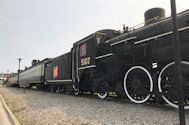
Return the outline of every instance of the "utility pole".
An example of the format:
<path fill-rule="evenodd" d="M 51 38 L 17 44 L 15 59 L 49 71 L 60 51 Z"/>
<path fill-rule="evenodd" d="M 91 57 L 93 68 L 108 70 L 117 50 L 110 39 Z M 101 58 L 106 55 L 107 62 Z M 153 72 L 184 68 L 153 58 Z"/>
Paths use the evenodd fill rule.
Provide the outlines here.
<path fill-rule="evenodd" d="M 173 38 L 174 44 L 174 57 L 176 68 L 176 81 L 178 88 L 178 95 L 177 99 L 178 97 L 179 113 L 180 125 L 185 125 L 185 116 L 184 103 L 183 90 L 183 86 L 181 72 L 181 61 L 180 50 L 180 46 L 178 30 L 177 14 L 176 9 L 176 4 L 175 0 L 170 0 L 171 2 L 171 10 L 173 31 L 173 35 L 174 39 Z"/>
<path fill-rule="evenodd" d="M 6 79 L 7 80 L 6 83 L 3 84 L 7 86 L 7 85 L 10 75 L 9 74 L 9 70 L 7 70 L 7 74 Z"/>
<path fill-rule="evenodd" d="M 1 83 L 3 86 L 3 79 L 4 81 L 3 73 L 3 71 L 1 75 L 2 75 L 1 78 L 2 76 Z"/>
<path fill-rule="evenodd" d="M 20 64 L 22 59 L 20 58 L 18 58 L 19 63 L 18 68 L 18 77 L 17 81 L 18 87 L 19 89 L 19 81 L 20 69 Z"/>

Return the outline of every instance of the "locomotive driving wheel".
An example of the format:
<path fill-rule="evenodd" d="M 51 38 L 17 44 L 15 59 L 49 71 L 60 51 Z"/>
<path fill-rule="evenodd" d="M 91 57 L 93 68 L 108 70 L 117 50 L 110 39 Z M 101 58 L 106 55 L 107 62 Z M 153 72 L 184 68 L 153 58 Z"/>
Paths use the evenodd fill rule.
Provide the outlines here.
<path fill-rule="evenodd" d="M 77 85 L 73 84 L 73 88 L 75 92 L 74 93 L 76 96 L 79 95 L 80 92 L 78 87 L 75 86 Z"/>
<path fill-rule="evenodd" d="M 124 79 L 124 89 L 127 96 L 132 102 L 137 103 L 143 103 L 147 101 L 150 97 L 150 92 L 154 91 L 153 90 L 153 83 L 152 78 L 150 74 L 144 67 L 140 66 L 132 66 L 126 73 Z"/>
<path fill-rule="evenodd" d="M 56 93 L 59 93 L 60 92 L 60 88 L 59 84 L 56 88 Z"/>
<path fill-rule="evenodd" d="M 176 108 L 178 108 L 178 89 L 176 81 L 176 70 L 175 63 L 173 62 L 171 63 L 170 63 L 163 68 L 159 75 L 158 82 L 158 86 L 159 92 L 162 92 L 163 94 L 162 96 L 165 101 L 170 105 Z M 189 76 L 189 62 L 183 61 L 181 63 L 181 81 L 183 84 L 184 102 L 184 107 L 185 109 L 189 109 Z"/>
<path fill-rule="evenodd" d="M 98 97 L 102 99 L 105 99 L 107 97 L 108 93 L 109 92 L 100 92 L 102 93 L 97 93 Z"/>
<path fill-rule="evenodd" d="M 105 81 L 106 83 L 102 86 L 100 87 L 102 91 L 98 93 L 97 94 L 100 99 L 105 99 L 108 95 L 109 91 L 108 93 L 108 85 L 107 81 Z"/>

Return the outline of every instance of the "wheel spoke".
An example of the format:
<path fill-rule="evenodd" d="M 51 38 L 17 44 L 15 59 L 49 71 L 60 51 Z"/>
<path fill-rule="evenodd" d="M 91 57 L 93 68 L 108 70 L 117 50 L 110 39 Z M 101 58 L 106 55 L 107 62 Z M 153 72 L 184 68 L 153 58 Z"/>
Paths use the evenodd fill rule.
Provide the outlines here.
<path fill-rule="evenodd" d="M 132 75 L 131 73 L 129 78 L 134 79 L 132 78 L 136 78 L 136 74 L 133 73 Z"/>
<path fill-rule="evenodd" d="M 178 108 L 178 92 L 176 80 L 175 68 L 175 64 L 173 63 L 171 63 L 167 65 L 161 70 L 158 80 L 159 91 L 160 90 L 164 93 L 163 98 L 167 103 L 176 108 Z M 185 109 L 189 109 L 189 101 L 186 97 L 189 90 L 189 84 L 186 83 L 189 83 L 189 72 L 188 67 L 189 69 L 189 63 L 184 61 L 182 61 L 181 69 L 182 81 L 180 82 L 183 82 L 183 86 L 185 98 L 184 99 Z"/>
<path fill-rule="evenodd" d="M 147 101 L 150 97 L 149 92 L 150 94 L 151 88 L 150 90 L 152 83 L 151 84 L 152 80 L 152 79 L 148 71 L 144 68 L 140 66 L 135 66 L 131 68 L 127 71 L 127 72 L 125 76 L 124 87 L 125 91 L 127 95 L 130 100 L 136 103 L 143 103 Z"/>
<path fill-rule="evenodd" d="M 149 83 L 149 79 L 145 80 L 143 80 L 142 83 Z"/>

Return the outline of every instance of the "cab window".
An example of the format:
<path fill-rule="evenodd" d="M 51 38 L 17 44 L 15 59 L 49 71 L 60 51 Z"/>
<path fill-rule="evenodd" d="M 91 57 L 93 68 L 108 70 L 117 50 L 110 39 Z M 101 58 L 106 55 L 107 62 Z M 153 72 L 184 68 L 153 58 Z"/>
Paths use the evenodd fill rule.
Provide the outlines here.
<path fill-rule="evenodd" d="M 80 57 L 81 57 L 86 55 L 86 43 L 85 43 L 81 45 L 80 48 Z"/>

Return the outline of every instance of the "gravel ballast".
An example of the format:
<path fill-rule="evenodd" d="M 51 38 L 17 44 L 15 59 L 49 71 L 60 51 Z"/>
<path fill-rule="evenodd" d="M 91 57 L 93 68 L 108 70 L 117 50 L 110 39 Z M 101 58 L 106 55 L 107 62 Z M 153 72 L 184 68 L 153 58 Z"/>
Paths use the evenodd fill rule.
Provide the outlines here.
<path fill-rule="evenodd" d="M 89 96 L 77 96 L 53 93 L 30 90 L 26 89 L 26 93 L 23 95 L 23 89 L 13 88 L 5 88 L 7 90 L 15 95 L 22 95 L 22 100 L 26 100 L 26 104 L 29 108 L 31 113 L 31 117 L 35 117 L 35 115 L 39 116 L 43 119 L 49 116 L 47 123 L 53 124 L 53 118 L 60 121 L 55 123 L 62 124 L 61 119 L 62 115 L 69 117 L 77 118 L 79 116 L 78 120 L 83 119 L 84 123 L 90 124 L 115 125 L 177 125 L 179 122 L 178 111 L 170 106 L 166 106 L 146 105 L 148 104 L 142 105 L 134 104 L 130 102 L 123 100 L 116 100 L 111 98 L 103 100 Z M 186 110 L 186 123 L 189 123 L 189 112 Z M 3 88 L 0 88 L 0 93 L 2 90 Z M 63 111 L 66 114 L 62 114 Z M 49 113 L 51 115 L 45 115 Z M 86 122 L 85 119 L 89 119 Z M 23 116 L 25 115 L 23 112 Z"/>

